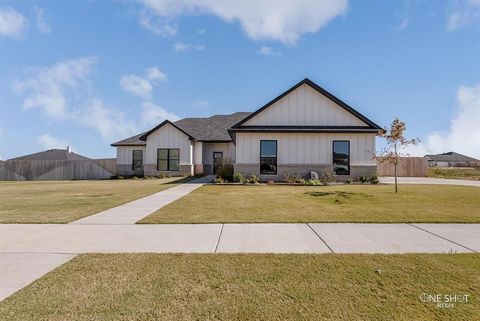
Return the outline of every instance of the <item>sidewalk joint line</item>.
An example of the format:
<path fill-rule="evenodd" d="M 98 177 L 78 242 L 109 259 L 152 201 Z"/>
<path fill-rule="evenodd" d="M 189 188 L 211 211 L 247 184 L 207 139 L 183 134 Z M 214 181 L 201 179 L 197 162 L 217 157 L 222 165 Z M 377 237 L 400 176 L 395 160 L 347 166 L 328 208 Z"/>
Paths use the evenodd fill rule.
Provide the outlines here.
<path fill-rule="evenodd" d="M 220 241 L 223 231 L 224 225 L 226 224 L 222 223 L 221 229 L 219 235 L 215 248 L 214 253 L 217 253 L 217 251 Z"/>
<path fill-rule="evenodd" d="M 447 238 L 441 236 L 437 234 L 420 227 L 415 225 L 411 223 L 407 223 L 407 225 L 414 227 L 425 232 L 442 239 L 457 245 L 475 253 L 479 253 L 479 252 L 461 244 L 457 242 L 451 240 Z"/>
<path fill-rule="evenodd" d="M 313 232 L 327 247 L 331 252 L 332 253 L 336 253 L 333 250 L 319 234 L 308 224 L 310 223 L 306 223 L 306 224 Z"/>

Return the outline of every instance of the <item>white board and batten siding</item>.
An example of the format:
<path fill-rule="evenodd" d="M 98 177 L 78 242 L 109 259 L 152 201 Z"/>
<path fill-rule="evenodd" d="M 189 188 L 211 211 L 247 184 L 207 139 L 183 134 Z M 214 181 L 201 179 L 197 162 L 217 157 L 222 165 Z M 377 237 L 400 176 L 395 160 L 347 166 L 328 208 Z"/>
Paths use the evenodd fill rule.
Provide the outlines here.
<path fill-rule="evenodd" d="M 375 151 L 375 133 L 369 133 L 274 133 L 236 132 L 236 162 L 240 164 L 255 164 L 259 162 L 260 154 L 260 140 L 277 140 L 277 162 L 282 165 L 321 164 L 332 164 L 332 145 L 334 140 L 350 140 L 350 159 L 351 165 L 375 165 L 374 155 Z M 251 118 L 242 125 L 247 126 L 365 126 L 369 125 L 308 85 L 304 84 Z"/>
<path fill-rule="evenodd" d="M 326 97 L 308 85 L 304 84 L 299 87 L 247 121 L 242 125 L 249 126 L 280 126 L 284 125 L 307 126 L 367 126 L 367 124 Z"/>
<path fill-rule="evenodd" d="M 143 156 L 145 159 L 145 146 L 118 146 L 117 149 L 117 164 L 121 165 L 132 164 L 133 150 L 142 150 L 143 152 Z"/>
<path fill-rule="evenodd" d="M 277 140 L 277 162 L 281 165 L 293 164 L 297 165 L 306 164 L 332 164 L 332 159 L 333 155 L 332 146 L 334 140 L 346 140 L 350 141 L 350 161 L 351 165 L 376 165 L 374 158 L 375 150 L 375 134 L 346 134 L 324 133 L 237 133 L 236 138 L 236 162 L 240 164 L 255 164 L 259 162 L 260 156 L 260 140 Z"/>
<path fill-rule="evenodd" d="M 180 157 L 180 165 L 192 165 L 193 145 L 188 136 L 170 124 L 166 124 L 149 135 L 146 142 L 147 143 L 145 159 L 145 164 L 157 164 L 157 150 L 160 148 L 174 148 L 179 149 Z"/>

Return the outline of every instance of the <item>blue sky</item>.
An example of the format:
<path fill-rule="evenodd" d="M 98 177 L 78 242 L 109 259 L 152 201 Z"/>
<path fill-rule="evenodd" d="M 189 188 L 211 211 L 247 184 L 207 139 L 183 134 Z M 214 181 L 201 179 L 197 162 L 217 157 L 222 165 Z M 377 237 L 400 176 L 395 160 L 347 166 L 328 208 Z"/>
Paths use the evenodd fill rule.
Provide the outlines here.
<path fill-rule="evenodd" d="M 110 143 L 148 129 L 165 118 L 171 119 L 255 110 L 307 76 L 382 126 L 387 126 L 396 115 L 407 123 L 409 136 L 421 138 L 422 144 L 410 150 L 412 154 L 453 150 L 480 157 L 480 0 L 363 1 L 359 0 L 289 1 L 249 1 L 175 0 L 105 1 L 0 1 L 0 156 L 5 159 L 49 148 L 72 146 L 74 150 L 91 157 L 113 157 L 115 152 Z"/>

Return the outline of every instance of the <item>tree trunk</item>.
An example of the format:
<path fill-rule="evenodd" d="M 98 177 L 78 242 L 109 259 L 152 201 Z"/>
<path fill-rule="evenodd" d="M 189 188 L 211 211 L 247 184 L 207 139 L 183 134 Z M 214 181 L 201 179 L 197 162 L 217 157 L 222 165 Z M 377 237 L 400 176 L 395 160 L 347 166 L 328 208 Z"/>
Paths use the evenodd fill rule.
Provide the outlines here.
<path fill-rule="evenodd" d="M 398 191 L 397 182 L 397 164 L 394 164 L 394 169 L 395 185 L 395 193 L 399 192 Z"/>

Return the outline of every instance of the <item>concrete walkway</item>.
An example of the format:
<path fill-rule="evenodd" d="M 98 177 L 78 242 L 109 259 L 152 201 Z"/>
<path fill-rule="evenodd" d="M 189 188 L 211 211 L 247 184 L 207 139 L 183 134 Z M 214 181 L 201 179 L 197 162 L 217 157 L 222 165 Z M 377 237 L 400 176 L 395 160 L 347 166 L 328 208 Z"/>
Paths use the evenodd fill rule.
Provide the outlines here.
<path fill-rule="evenodd" d="M 186 195 L 205 184 L 214 180 L 215 176 L 210 175 L 167 189 L 146 197 L 109 209 L 93 215 L 88 216 L 70 223 L 71 224 L 107 224 L 111 225 L 116 224 L 133 224 L 163 207 L 173 202 Z"/>
<path fill-rule="evenodd" d="M 176 252 L 187 253 L 439 253 L 462 252 L 469 253 L 480 252 L 480 224 L 311 224 L 186 224 L 146 225 L 40 224 L 0 224 L 0 301 L 36 279 L 81 253 L 118 253 L 133 252 L 172 253 Z"/>
<path fill-rule="evenodd" d="M 469 180 L 453 179 L 448 179 L 425 177 L 398 177 L 398 184 L 424 184 L 431 185 L 429 184 L 439 185 L 454 185 L 469 186 L 473 186 L 480 187 L 480 181 Z M 394 184 L 394 177 L 379 177 L 380 183 L 389 184 Z"/>

